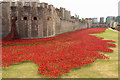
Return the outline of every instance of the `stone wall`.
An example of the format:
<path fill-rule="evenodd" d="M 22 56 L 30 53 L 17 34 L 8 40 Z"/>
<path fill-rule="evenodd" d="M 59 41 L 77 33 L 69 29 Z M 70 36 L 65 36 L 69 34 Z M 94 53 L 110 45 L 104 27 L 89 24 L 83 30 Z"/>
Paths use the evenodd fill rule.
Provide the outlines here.
<path fill-rule="evenodd" d="M 72 19 L 69 11 L 64 8 L 56 9 L 53 5 L 49 5 L 46 3 L 28 2 L 12 2 L 10 7 L 10 3 L 8 2 L 2 2 L 2 10 L 3 14 L 2 19 L 2 34 L 4 38 L 10 31 L 11 27 L 10 25 L 11 25 L 10 19 L 11 21 L 11 17 L 16 17 L 16 24 L 17 30 L 21 38 L 30 38 L 43 37 L 54 36 L 52 35 L 63 33 L 72 31 L 86 28 L 88 27 L 87 22 L 81 23 L 80 24 L 79 19 L 73 17 Z"/>
<path fill-rule="evenodd" d="M 3 12 L 2 17 L 2 37 L 3 37 L 7 36 L 10 30 L 10 3 L 6 2 L 3 2 L 2 5 L 2 14 Z"/>
<path fill-rule="evenodd" d="M 2 37 L 2 3 L 0 1 L 0 40 Z"/>
<path fill-rule="evenodd" d="M 87 27 L 90 28 L 93 24 L 92 23 L 92 19 L 90 19 L 86 18 L 85 20 L 87 24 Z"/>

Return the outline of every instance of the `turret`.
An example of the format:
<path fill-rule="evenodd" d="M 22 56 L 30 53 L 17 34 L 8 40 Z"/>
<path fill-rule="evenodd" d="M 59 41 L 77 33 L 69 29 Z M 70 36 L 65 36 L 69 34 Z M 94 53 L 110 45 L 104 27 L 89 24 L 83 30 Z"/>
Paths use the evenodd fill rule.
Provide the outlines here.
<path fill-rule="evenodd" d="M 45 2 L 41 3 L 40 2 L 40 7 L 47 8 L 48 8 L 48 3 L 43 3 Z"/>
<path fill-rule="evenodd" d="M 48 5 L 49 10 L 50 9 L 53 9 L 53 5 Z"/>
<path fill-rule="evenodd" d="M 24 6 L 30 6 L 30 2 L 24 2 Z"/>
<path fill-rule="evenodd" d="M 60 7 L 60 15 L 61 19 L 64 19 L 65 17 L 65 8 Z"/>
<path fill-rule="evenodd" d="M 45 8 L 48 8 L 48 3 L 44 3 Z"/>

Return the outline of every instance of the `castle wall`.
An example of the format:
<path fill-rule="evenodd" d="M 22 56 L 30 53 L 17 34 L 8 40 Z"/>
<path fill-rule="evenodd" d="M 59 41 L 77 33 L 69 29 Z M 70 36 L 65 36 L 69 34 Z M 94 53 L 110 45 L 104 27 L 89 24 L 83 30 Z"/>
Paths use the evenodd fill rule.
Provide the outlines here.
<path fill-rule="evenodd" d="M 63 33 L 72 31 L 82 29 L 87 28 L 87 23 L 80 23 L 78 19 L 73 17 L 71 19 L 70 11 L 66 10 L 64 9 L 66 8 L 54 9 L 56 8 L 52 5 L 48 5 L 47 3 L 28 2 L 15 2 L 17 3 L 12 3 L 10 8 L 10 3 L 3 3 L 2 10 L 2 11 L 4 14 L 2 19 L 3 21 L 2 25 L 3 29 L 3 31 L 2 31 L 4 36 L 2 37 L 5 37 L 10 31 L 11 25 L 10 27 L 11 23 L 10 21 L 11 17 L 15 17 L 17 18 L 16 23 L 17 31 L 21 38 L 28 38 L 43 37 L 54 36 L 52 35 Z"/>
<path fill-rule="evenodd" d="M 30 14 L 30 8 L 31 10 L 30 6 L 23 6 L 22 2 L 18 2 L 18 10 L 17 15 L 18 21 L 17 19 L 18 32 L 21 38 L 22 37 L 28 37 L 28 33 L 29 35 L 31 34 L 29 33 L 28 32 L 29 28 L 30 28 L 31 28 L 31 25 L 29 20 L 31 20 L 31 17 L 28 16 L 30 16 L 29 12 Z M 24 19 L 26 16 L 27 20 L 24 20 Z M 29 27 L 28 29 L 28 25 Z"/>
<path fill-rule="evenodd" d="M 44 19 L 43 21 L 43 16 L 44 12 L 43 14 L 44 10 L 42 7 L 38 7 L 38 13 L 39 17 L 38 24 L 38 37 L 43 37 L 43 30 L 44 26 L 43 28 L 44 24 L 43 26 Z"/>
<path fill-rule="evenodd" d="M 10 16 L 10 20 L 12 17 L 16 17 L 16 20 L 18 15 L 16 14 L 18 13 L 17 10 L 18 9 L 17 6 L 11 3 L 12 7 L 11 5 Z M 17 24 L 18 22 L 17 20 L 16 23 L 17 32 L 19 29 L 17 28 L 19 28 Z M 11 25 L 11 22 L 10 23 Z"/>
<path fill-rule="evenodd" d="M 2 37 L 2 3 L 0 1 L 0 40 Z"/>
<path fill-rule="evenodd" d="M 87 23 L 80 23 L 77 21 L 71 21 L 65 20 L 61 20 L 57 22 L 56 29 L 56 34 L 58 34 L 72 31 L 77 30 L 83 29 L 87 28 Z"/>
<path fill-rule="evenodd" d="M 10 3 L 7 2 L 3 2 L 2 7 L 2 14 L 3 12 L 2 17 L 2 37 L 3 37 L 7 36 L 10 30 Z"/>
<path fill-rule="evenodd" d="M 43 16 L 43 36 L 47 36 L 48 35 L 47 26 L 47 4 L 43 3 L 41 4 L 43 9 L 43 14 L 42 12 Z"/>
<path fill-rule="evenodd" d="M 61 21 L 59 16 L 56 16 L 55 19 L 55 26 L 56 24 L 55 29 L 55 33 L 58 34 L 60 33 L 61 27 Z"/>
<path fill-rule="evenodd" d="M 50 36 L 54 34 L 54 31 L 53 31 L 55 23 L 54 25 L 55 21 L 54 17 L 55 19 L 54 15 L 54 9 L 52 5 L 50 7 L 49 5 L 47 16 L 47 31 L 48 35 L 46 36 Z"/>
<path fill-rule="evenodd" d="M 64 16 L 65 20 L 70 20 L 71 16 L 70 12 L 67 10 L 65 10 Z"/>
<path fill-rule="evenodd" d="M 17 17 L 18 19 L 16 23 L 18 30 L 18 32 L 21 38 L 22 37 L 28 38 L 26 37 L 30 38 L 33 37 L 39 37 L 37 36 L 43 37 L 43 20 L 42 22 L 43 18 L 44 17 L 42 17 L 44 13 L 41 13 L 45 10 L 41 9 L 43 8 L 37 7 L 37 3 L 35 2 L 29 3 L 31 2 L 24 3 L 24 4 L 23 6 L 22 2 L 18 2 L 18 5 L 16 9 L 12 9 L 11 13 L 12 15 Z M 28 19 L 24 20 L 25 16 L 26 18 Z"/>
<path fill-rule="evenodd" d="M 86 18 L 85 20 L 87 24 L 87 28 L 90 28 L 93 24 L 92 23 L 92 19 L 90 19 Z"/>
<path fill-rule="evenodd" d="M 34 20 L 34 17 L 38 18 L 36 17 L 40 16 L 38 14 L 38 10 L 36 6 L 36 2 L 34 2 L 32 3 L 31 14 L 31 19 L 32 17 L 31 22 L 31 37 L 38 37 L 38 24 L 39 26 L 38 22 L 40 22 L 38 20 L 40 19 Z"/>
<path fill-rule="evenodd" d="M 74 24 L 70 22 L 65 20 L 61 20 L 61 27 L 60 32 L 63 32 L 61 33 L 72 31 L 73 29 Z"/>

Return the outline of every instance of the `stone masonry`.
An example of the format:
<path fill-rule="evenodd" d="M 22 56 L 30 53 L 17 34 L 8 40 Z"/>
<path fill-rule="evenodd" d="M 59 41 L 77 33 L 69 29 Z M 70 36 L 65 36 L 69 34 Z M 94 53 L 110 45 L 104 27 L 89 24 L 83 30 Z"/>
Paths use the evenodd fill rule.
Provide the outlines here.
<path fill-rule="evenodd" d="M 17 30 L 21 38 L 34 38 L 41 37 L 39 38 L 53 36 L 57 34 L 68 32 L 76 30 L 85 29 L 83 28 L 88 28 L 88 25 L 92 23 L 89 21 L 85 21 L 87 22 L 80 23 L 78 18 L 72 17 L 71 16 L 70 11 L 69 11 L 64 8 L 59 8 L 61 9 L 56 8 L 52 5 L 48 5 L 48 3 L 32 2 L 26 2 L 18 1 L 14 2 L 2 1 L 0 4 L 2 14 L 2 18 L 0 18 L 2 21 L 2 37 L 3 37 L 7 36 L 11 29 L 11 18 L 14 17 L 17 19 L 16 24 Z"/>

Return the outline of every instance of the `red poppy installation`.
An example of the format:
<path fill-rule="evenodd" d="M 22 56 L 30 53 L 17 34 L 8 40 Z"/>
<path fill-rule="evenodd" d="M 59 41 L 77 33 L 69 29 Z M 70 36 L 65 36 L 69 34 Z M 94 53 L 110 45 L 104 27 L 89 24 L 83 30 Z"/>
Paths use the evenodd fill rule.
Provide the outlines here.
<path fill-rule="evenodd" d="M 16 20 L 15 17 L 12 17 L 11 21 L 12 25 L 11 26 L 11 30 L 7 36 L 2 39 L 4 41 L 11 41 L 17 39 L 21 38 L 20 37 L 18 34 L 16 27 L 16 23 L 15 25 Z"/>
<path fill-rule="evenodd" d="M 101 38 L 88 34 L 99 33 L 103 32 L 107 29 L 103 28 L 87 28 L 89 29 L 85 29 L 71 32 L 67 33 L 61 34 L 57 36 L 49 38 L 35 39 L 21 39 L 10 41 L 5 42 L 4 40 L 2 43 L 2 65 L 4 67 L 8 67 L 15 63 L 19 63 L 25 61 L 32 61 L 39 66 L 38 71 L 38 73 L 51 77 L 57 77 L 61 75 L 61 74 L 68 73 L 70 69 L 81 66 L 86 64 L 90 64 L 94 62 L 95 60 L 100 59 L 109 59 L 109 57 L 97 51 L 108 52 L 113 52 L 113 50 L 108 48 L 108 46 L 115 47 L 116 45 L 112 43 L 107 43 L 110 42 L 114 42 L 116 41 L 108 40 L 103 40 L 103 38 Z M 20 46 L 12 46 L 14 45 L 22 45 Z M 34 45 L 29 45 L 32 44 Z"/>

